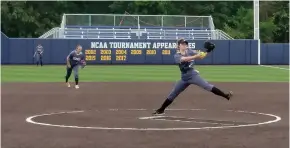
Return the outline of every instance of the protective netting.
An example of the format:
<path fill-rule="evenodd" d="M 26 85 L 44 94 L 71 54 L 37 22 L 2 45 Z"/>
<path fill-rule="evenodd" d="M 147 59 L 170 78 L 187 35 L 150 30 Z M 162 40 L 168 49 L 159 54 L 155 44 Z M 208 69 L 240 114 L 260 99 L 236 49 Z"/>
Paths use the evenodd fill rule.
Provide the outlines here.
<path fill-rule="evenodd" d="M 65 15 L 65 26 L 88 26 L 90 24 L 89 15 Z"/>
<path fill-rule="evenodd" d="M 186 20 L 186 27 L 210 27 L 210 18 L 208 17 L 187 17 Z"/>
<path fill-rule="evenodd" d="M 114 16 L 105 16 L 97 15 L 99 16 L 94 15 L 90 16 L 91 20 L 90 18 L 91 22 L 90 20 L 91 24 L 89 25 L 94 26 L 112 26 L 114 23 Z"/>
<path fill-rule="evenodd" d="M 143 27 L 141 26 L 162 27 L 210 27 L 211 22 L 209 21 L 212 21 L 211 16 L 187 16 L 165 15 L 133 15 L 126 13 L 122 15 L 106 14 L 65 14 L 65 18 L 64 22 L 65 26 L 138 26 Z"/>

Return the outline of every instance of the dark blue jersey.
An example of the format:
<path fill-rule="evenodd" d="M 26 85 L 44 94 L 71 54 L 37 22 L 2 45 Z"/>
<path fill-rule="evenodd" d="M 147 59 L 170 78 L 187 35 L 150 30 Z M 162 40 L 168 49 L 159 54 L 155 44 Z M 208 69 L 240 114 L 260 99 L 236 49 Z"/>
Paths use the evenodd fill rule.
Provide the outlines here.
<path fill-rule="evenodd" d="M 34 56 L 37 55 L 38 57 L 38 55 L 42 56 L 44 50 L 42 46 L 40 45 L 39 44 L 36 48 L 36 50 L 34 54 Z"/>
<path fill-rule="evenodd" d="M 81 51 L 78 55 L 75 50 L 71 52 L 68 56 L 71 66 L 73 67 L 77 65 L 80 65 L 81 64 L 81 60 L 84 60 L 84 56 L 82 52 Z"/>
<path fill-rule="evenodd" d="M 198 74 L 194 69 L 194 60 L 186 62 L 181 62 L 181 58 L 184 57 L 192 56 L 196 54 L 197 54 L 197 52 L 193 50 L 186 50 L 185 54 L 183 55 L 179 52 L 181 51 L 176 51 L 178 52 L 174 55 L 175 61 L 178 65 L 181 72 L 181 75 L 182 79 L 189 79 L 194 75 Z"/>

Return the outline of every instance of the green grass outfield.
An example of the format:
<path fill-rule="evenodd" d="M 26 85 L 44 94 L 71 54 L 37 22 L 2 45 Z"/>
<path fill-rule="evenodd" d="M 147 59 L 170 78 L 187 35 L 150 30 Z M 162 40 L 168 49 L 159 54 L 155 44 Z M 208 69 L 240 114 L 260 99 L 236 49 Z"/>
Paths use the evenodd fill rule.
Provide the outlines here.
<path fill-rule="evenodd" d="M 89 65 L 83 69 L 80 69 L 80 82 L 112 82 L 116 81 L 120 82 L 129 81 L 167 81 L 172 82 L 177 81 L 180 77 L 180 72 L 178 66 L 158 65 L 154 66 L 148 65 L 101 65 L 95 66 Z M 196 66 L 196 69 L 200 71 L 201 76 L 205 78 L 207 81 L 216 82 L 289 82 L 289 70 L 285 69 L 280 69 L 268 67 L 256 66 L 214 66 Z M 64 66 L 54 66 L 46 65 L 42 67 L 30 66 L 14 66 L 9 65 L 5 66 L 1 66 L 1 81 L 4 82 L 63 82 L 66 70 Z M 69 80 L 73 80 L 73 76 Z"/>

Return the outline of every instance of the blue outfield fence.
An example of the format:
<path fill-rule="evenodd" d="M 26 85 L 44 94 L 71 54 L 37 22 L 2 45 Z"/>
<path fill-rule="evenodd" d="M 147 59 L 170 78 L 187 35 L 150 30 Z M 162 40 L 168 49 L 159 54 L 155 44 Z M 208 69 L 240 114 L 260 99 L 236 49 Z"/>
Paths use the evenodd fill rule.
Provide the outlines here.
<path fill-rule="evenodd" d="M 1 64 L 33 64 L 34 60 L 33 55 L 38 44 L 42 45 L 44 49 L 43 63 L 48 64 L 64 64 L 66 56 L 79 44 L 83 46 L 83 52 L 86 56 L 87 63 L 90 64 L 174 64 L 174 59 L 176 40 L 158 40 L 154 41 L 150 40 L 105 40 L 83 39 L 37 39 L 15 38 L 7 38 L 2 32 L 1 37 Z M 216 45 L 216 49 L 203 60 L 197 60 L 195 64 L 216 65 L 253 65 L 258 64 L 258 40 L 212 40 Z M 274 44 L 274 43 L 261 44 L 261 64 L 276 64 L 280 65 L 289 64 L 289 44 L 285 43 Z M 204 40 L 190 40 L 189 43 L 191 48 L 202 49 Z"/>

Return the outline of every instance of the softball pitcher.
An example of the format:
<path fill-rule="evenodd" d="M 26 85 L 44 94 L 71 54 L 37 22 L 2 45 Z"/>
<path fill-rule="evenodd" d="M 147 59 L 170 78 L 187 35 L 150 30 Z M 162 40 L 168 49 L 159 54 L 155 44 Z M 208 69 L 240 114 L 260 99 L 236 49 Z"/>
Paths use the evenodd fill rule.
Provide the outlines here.
<path fill-rule="evenodd" d="M 179 68 L 181 72 L 181 80 L 179 80 L 160 108 L 156 110 L 153 114 L 158 115 L 163 114 L 165 110 L 174 100 L 174 99 L 190 85 L 193 84 L 198 86 L 214 94 L 225 98 L 229 101 L 233 95 L 232 91 L 225 93 L 215 86 L 211 84 L 206 81 L 200 76 L 198 71 L 197 71 L 193 68 L 194 64 L 194 60 L 198 59 L 202 59 L 210 52 L 215 48 L 214 44 L 208 41 L 207 40 L 204 44 L 204 48 L 206 48 L 208 52 L 201 52 L 194 50 L 187 49 L 188 47 L 188 42 L 183 39 L 179 39 L 177 44 L 178 48 L 178 52 L 174 55 L 175 61 L 179 66 Z"/>
<path fill-rule="evenodd" d="M 36 58 L 36 63 L 38 67 L 39 64 L 39 62 L 42 67 L 43 65 L 42 58 L 44 50 L 42 46 L 39 44 L 36 48 L 36 50 L 33 57 Z"/>
<path fill-rule="evenodd" d="M 70 53 L 67 57 L 66 62 L 67 63 L 66 70 L 67 70 L 65 78 L 67 86 L 68 87 L 70 87 L 70 83 L 68 81 L 69 77 L 70 78 L 72 71 L 74 72 L 75 82 L 75 88 L 78 89 L 79 87 L 78 82 L 79 84 L 79 73 L 78 75 L 79 67 L 80 67 L 84 68 L 86 64 L 85 62 L 83 53 L 81 52 L 82 50 L 82 46 L 78 45 L 75 50 Z"/>

